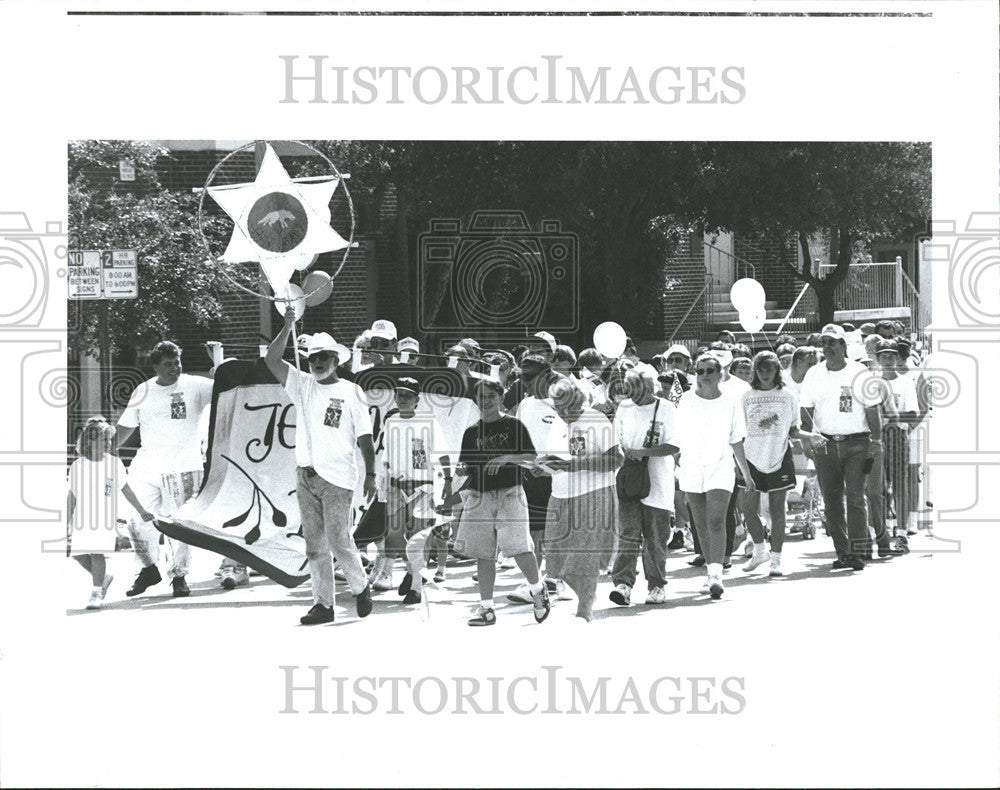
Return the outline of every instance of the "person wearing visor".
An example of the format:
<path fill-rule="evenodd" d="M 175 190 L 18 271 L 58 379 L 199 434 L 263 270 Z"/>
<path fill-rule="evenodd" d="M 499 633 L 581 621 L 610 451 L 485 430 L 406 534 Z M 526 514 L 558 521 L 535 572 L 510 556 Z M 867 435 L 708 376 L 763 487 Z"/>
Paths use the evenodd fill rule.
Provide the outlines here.
<path fill-rule="evenodd" d="M 334 621 L 334 572 L 331 550 L 336 557 L 355 598 L 358 617 L 366 617 L 372 611 L 372 592 L 351 533 L 352 500 L 357 483 L 356 448 L 360 448 L 365 466 L 364 493 L 369 498 L 375 494 L 375 454 L 372 436 L 372 424 L 364 392 L 356 384 L 339 379 L 337 365 L 348 360 L 350 352 L 326 332 L 314 333 L 307 349 L 308 372 L 299 371 L 281 358 L 295 322 L 293 305 L 286 309 L 284 326 L 269 346 L 265 361 L 275 378 L 285 389 L 295 406 L 297 418 L 296 444 L 297 482 L 296 490 L 312 583 L 313 607 L 299 620 L 304 626 Z"/>

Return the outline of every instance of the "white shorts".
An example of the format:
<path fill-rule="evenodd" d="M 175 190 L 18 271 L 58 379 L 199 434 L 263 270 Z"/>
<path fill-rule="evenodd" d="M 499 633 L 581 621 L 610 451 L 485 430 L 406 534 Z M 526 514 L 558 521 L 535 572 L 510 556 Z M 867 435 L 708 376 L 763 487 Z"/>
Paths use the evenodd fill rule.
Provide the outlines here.
<path fill-rule="evenodd" d="M 676 469 L 676 476 L 681 490 L 686 493 L 704 493 L 711 490 L 723 490 L 731 492 L 734 487 L 736 479 L 733 459 L 725 457 L 719 464 L 713 467 L 697 466 L 690 466 L 683 463 Z"/>

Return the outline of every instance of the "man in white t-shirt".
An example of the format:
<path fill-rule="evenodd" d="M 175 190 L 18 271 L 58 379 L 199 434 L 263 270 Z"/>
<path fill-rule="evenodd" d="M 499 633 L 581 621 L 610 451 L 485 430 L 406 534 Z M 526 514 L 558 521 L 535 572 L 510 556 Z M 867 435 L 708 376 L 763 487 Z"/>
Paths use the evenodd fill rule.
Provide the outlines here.
<path fill-rule="evenodd" d="M 180 347 L 165 340 L 155 347 L 148 358 L 157 376 L 140 384 L 132 393 L 128 405 L 118 421 L 118 443 L 120 447 L 138 427 L 141 434 L 141 445 L 129 468 L 129 485 L 146 510 L 155 514 L 170 515 L 199 492 L 202 483 L 201 420 L 211 404 L 213 383 L 210 379 L 183 374 Z M 129 529 L 136 554 L 143 566 L 127 596 L 137 595 L 162 580 L 157 564 L 159 557 L 159 534 L 151 523 L 132 520 Z M 168 572 L 175 597 L 185 597 L 191 594 L 186 581 L 191 559 L 190 546 L 179 541 L 168 539 L 174 556 Z"/>
<path fill-rule="evenodd" d="M 314 606 L 299 620 L 304 626 L 334 621 L 334 574 L 331 550 L 335 555 L 355 598 L 358 617 L 366 617 L 372 610 L 372 592 L 351 533 L 351 507 L 357 480 L 356 447 L 361 449 L 365 468 L 364 494 L 367 499 L 375 495 L 375 458 L 371 420 L 364 392 L 356 384 L 339 379 L 335 368 L 349 359 L 350 352 L 325 332 L 312 335 L 306 354 L 309 373 L 301 372 L 281 359 L 295 320 L 293 305 L 288 305 L 284 326 L 269 346 L 265 360 L 269 369 L 288 394 L 296 409 L 296 430 L 297 496 L 311 577 Z"/>
<path fill-rule="evenodd" d="M 847 339 L 843 327 L 828 323 L 821 332 L 820 339 L 825 360 L 808 371 L 802 383 L 800 398 L 803 428 L 819 433 L 812 440 L 815 453 L 815 462 L 825 505 L 826 526 L 833 540 L 837 556 L 833 568 L 863 570 L 869 543 L 865 496 L 866 478 L 882 441 L 879 391 L 865 365 L 847 359 Z"/>
<path fill-rule="evenodd" d="M 640 499 L 618 498 L 618 525 L 619 545 L 612 572 L 612 581 L 615 586 L 609 597 L 617 605 L 629 605 L 631 592 L 636 580 L 636 563 L 641 548 L 644 575 L 647 583 L 646 604 L 665 603 L 665 565 L 670 534 L 670 518 L 674 503 L 674 456 L 679 450 L 673 443 L 675 406 L 668 401 L 654 396 L 656 381 L 651 372 L 637 368 L 626 373 L 625 386 L 630 398 L 621 404 L 614 418 L 615 435 L 627 462 L 646 465 L 650 483 L 648 495 Z"/>

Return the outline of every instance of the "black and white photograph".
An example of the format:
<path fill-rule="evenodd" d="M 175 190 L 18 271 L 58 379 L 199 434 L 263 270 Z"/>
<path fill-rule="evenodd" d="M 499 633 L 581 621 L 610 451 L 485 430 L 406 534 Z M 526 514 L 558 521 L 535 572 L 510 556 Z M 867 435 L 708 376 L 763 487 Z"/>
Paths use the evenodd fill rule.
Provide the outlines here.
<path fill-rule="evenodd" d="M 0 325 L 11 371 L 9 436 L 0 467 L 11 504 L 3 531 L 0 781 L 11 786 L 994 786 L 1000 774 L 996 606 L 990 564 L 995 556 L 1000 423 L 990 407 L 1000 335 L 1000 226 L 997 10 L 988 3 L 790 2 L 571 8 L 192 7 L 56 3 L 23 22 L 56 30 L 11 98 L 37 90 L 57 63 L 62 84 L 38 132 L 14 128 L 2 160 L 11 190 L 0 210 Z M 14 68 L 26 46 L 15 41 L 3 63 Z"/>

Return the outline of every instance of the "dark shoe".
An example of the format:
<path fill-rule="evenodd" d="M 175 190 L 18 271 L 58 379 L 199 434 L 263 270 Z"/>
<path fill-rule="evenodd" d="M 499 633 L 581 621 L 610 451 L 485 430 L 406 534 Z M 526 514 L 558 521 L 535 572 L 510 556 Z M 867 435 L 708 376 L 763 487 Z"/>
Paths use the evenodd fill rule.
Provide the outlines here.
<path fill-rule="evenodd" d="M 312 625 L 333 622 L 335 618 L 335 614 L 332 607 L 325 607 L 319 604 L 315 604 L 308 613 L 300 618 L 301 625 Z"/>
<path fill-rule="evenodd" d="M 878 546 L 878 557 L 881 558 L 902 556 L 904 553 L 901 549 L 894 548 L 890 545 Z"/>
<path fill-rule="evenodd" d="M 400 596 L 408 596 L 411 590 L 412 580 L 412 574 L 408 571 L 404 576 L 402 581 L 398 587 L 397 591 Z"/>
<path fill-rule="evenodd" d="M 404 604 L 413 604 L 420 603 L 422 599 L 421 593 L 411 589 L 407 591 L 407 592 L 403 601 Z"/>
<path fill-rule="evenodd" d="M 678 530 L 674 534 L 667 546 L 668 550 L 679 550 L 684 548 L 684 535 L 682 531 Z"/>
<path fill-rule="evenodd" d="M 544 583 L 538 593 L 532 593 L 533 605 L 533 615 L 537 623 L 543 622 L 548 616 L 551 610 L 551 606 Z"/>
<path fill-rule="evenodd" d="M 726 560 L 723 565 L 723 570 L 727 570 L 732 568 L 732 563 L 730 560 Z"/>
<path fill-rule="evenodd" d="M 496 617 L 493 609 L 480 606 L 468 621 L 468 625 L 475 627 L 491 626 L 496 624 Z"/>
<path fill-rule="evenodd" d="M 846 562 L 847 566 L 856 571 L 862 571 L 865 567 L 865 562 L 857 557 L 850 557 Z"/>
<path fill-rule="evenodd" d="M 359 618 L 363 618 L 367 616 L 371 613 L 373 607 L 372 592 L 371 585 L 367 585 L 365 589 L 356 597 L 356 610 Z"/>
<path fill-rule="evenodd" d="M 173 597 L 177 598 L 188 597 L 191 592 L 187 584 L 184 576 L 180 576 L 172 579 L 171 583 L 173 588 Z"/>
<path fill-rule="evenodd" d="M 846 560 L 837 559 L 833 562 L 832 567 L 834 570 L 845 569 L 850 567 Z"/>
<path fill-rule="evenodd" d="M 702 555 L 698 555 L 688 562 L 689 565 L 696 567 L 703 567 L 706 563 L 706 558 Z"/>
<path fill-rule="evenodd" d="M 129 598 L 140 594 L 144 592 L 151 586 L 160 582 L 162 579 L 159 569 L 155 564 L 141 569 L 132 586 L 126 593 Z"/>

